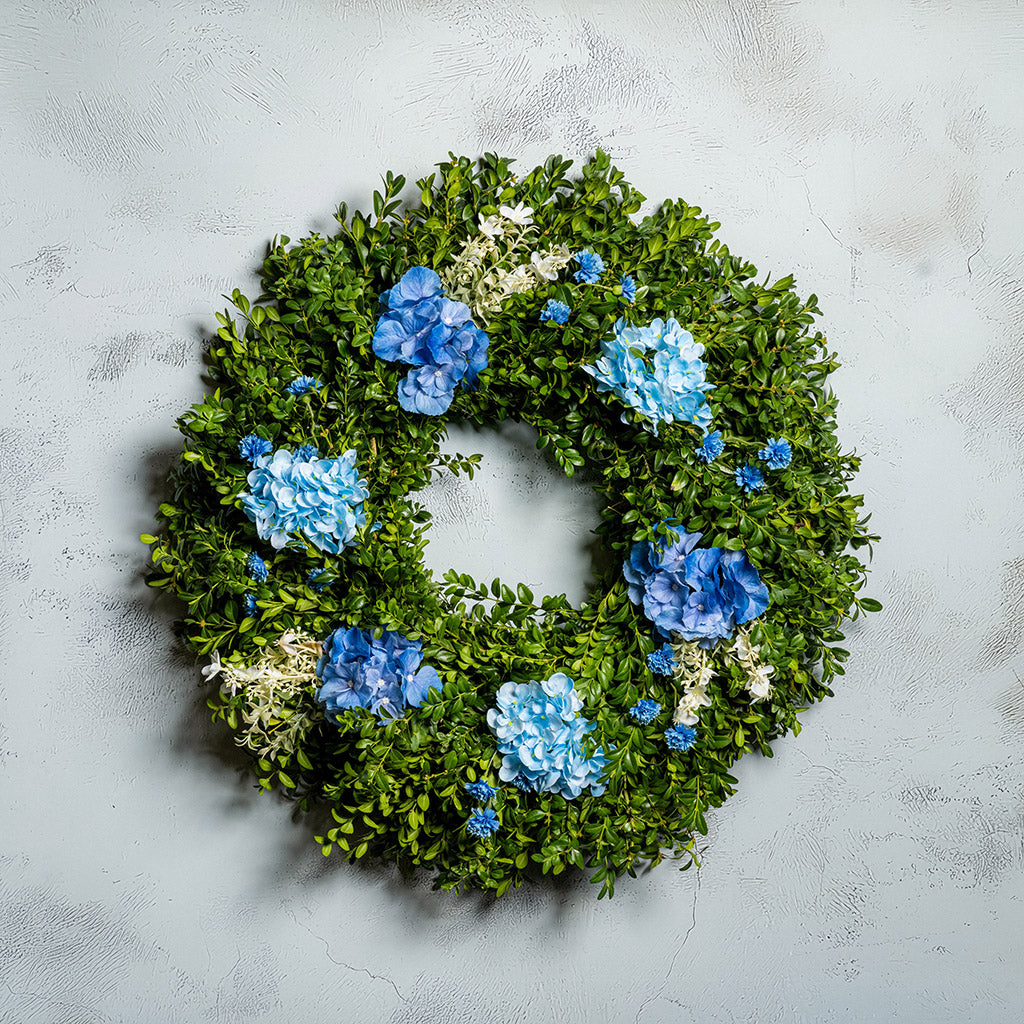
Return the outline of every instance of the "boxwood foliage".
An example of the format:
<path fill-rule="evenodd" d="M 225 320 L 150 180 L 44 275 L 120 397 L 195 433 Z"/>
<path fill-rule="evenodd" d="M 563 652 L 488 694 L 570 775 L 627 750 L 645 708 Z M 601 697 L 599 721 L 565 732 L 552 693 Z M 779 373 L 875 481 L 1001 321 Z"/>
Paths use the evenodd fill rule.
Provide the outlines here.
<path fill-rule="evenodd" d="M 185 443 L 159 514 L 148 583 L 176 594 L 185 607 L 180 632 L 194 652 L 249 665 L 287 629 L 322 639 L 339 626 L 394 629 L 419 640 L 445 684 L 440 697 L 392 722 L 351 711 L 341 725 L 320 718 L 299 749 L 252 762 L 260 787 L 281 789 L 304 809 L 326 803 L 333 820 L 318 840 L 325 855 L 384 858 L 408 872 L 426 866 L 442 889 L 484 888 L 500 894 L 537 875 L 581 869 L 610 896 L 616 879 L 671 857 L 693 864 L 708 813 L 736 788 L 731 765 L 748 750 L 770 756 L 772 739 L 799 728 L 799 711 L 828 694 L 847 657 L 840 623 L 881 606 L 860 593 L 866 574 L 858 550 L 875 540 L 848 485 L 860 461 L 840 448 L 829 376 L 839 365 L 814 323 L 818 299 L 798 297 L 790 275 L 771 282 L 713 236 L 719 225 L 678 199 L 637 220 L 643 199 L 600 150 L 576 178 L 559 155 L 517 179 L 507 159 L 488 154 L 477 162 L 453 155 L 417 184 L 414 202 L 402 201 L 405 178 L 387 173 L 369 214 L 338 207 L 336 235 L 273 239 L 262 267 L 262 293 L 253 301 L 235 289 L 207 353 L 213 392 L 178 420 Z M 438 448 L 448 419 L 487 428 L 507 420 L 526 421 L 565 474 L 585 473 L 601 502 L 600 542 L 609 557 L 586 604 L 576 609 L 562 596 L 535 597 L 521 582 L 478 582 L 454 568 L 436 580 L 421 561 L 431 519 L 416 495 L 438 472 L 471 473 L 480 456 L 445 456 Z M 406 367 L 377 359 L 370 348 L 382 293 L 414 265 L 443 269 L 484 216 L 519 201 L 534 208 L 540 247 L 590 248 L 604 258 L 607 280 L 627 272 L 638 282 L 638 301 L 627 307 L 612 289 L 575 284 L 569 267 L 551 287 L 511 298 L 489 324 L 489 363 L 475 391 L 459 390 L 447 416 L 427 417 L 402 411 L 394 395 Z M 705 535 L 702 543 L 746 551 L 771 593 L 771 605 L 752 632 L 775 671 L 772 698 L 751 704 L 741 669 L 721 656 L 691 751 L 671 753 L 662 736 L 681 691 L 671 678 L 653 676 L 644 659 L 658 645 L 650 624 L 628 599 L 620 566 L 634 542 L 652 538 L 666 518 Z M 499 758 L 484 716 L 502 682 L 545 678 L 562 670 L 574 679 L 609 760 L 605 795 L 572 800 L 503 786 L 494 802 L 502 829 L 486 842 L 469 835 L 463 825 L 475 805 L 463 785 L 479 778 L 496 783 Z M 371 495 L 361 542 L 332 557 L 300 543 L 276 553 L 259 539 L 238 503 L 249 467 L 239 454 L 239 439 L 254 432 L 284 448 L 312 442 L 326 456 L 354 448 Z M 662 426 L 658 436 L 621 417 L 625 407 L 582 371 L 621 315 L 638 324 L 674 315 L 706 348 L 714 429 L 723 431 L 727 450 L 710 466 L 694 458 L 701 432 L 689 425 Z M 771 436 L 788 438 L 795 455 L 789 468 L 766 474 L 764 491 L 743 494 L 732 476 Z M 209 696 L 214 719 L 240 730 L 245 694 Z M 643 696 L 662 702 L 667 711 L 652 726 L 638 727 L 626 711 Z M 550 297 L 568 302 L 573 313 L 564 327 L 538 321 Z M 271 574 L 264 584 L 246 578 L 244 562 L 253 549 L 265 557 Z M 325 385 L 316 393 L 292 397 L 284 388 L 300 374 L 316 377 Z M 254 593 L 259 614 L 246 617 L 242 597 Z M 317 592 L 306 583 L 310 569 L 324 570 Z"/>

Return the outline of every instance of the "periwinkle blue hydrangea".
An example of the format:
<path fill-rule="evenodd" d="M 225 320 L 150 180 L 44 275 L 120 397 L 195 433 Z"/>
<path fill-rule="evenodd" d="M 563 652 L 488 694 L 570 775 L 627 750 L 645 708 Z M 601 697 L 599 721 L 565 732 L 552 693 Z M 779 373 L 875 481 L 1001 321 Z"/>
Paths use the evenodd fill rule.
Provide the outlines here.
<path fill-rule="evenodd" d="M 767 441 L 765 447 L 758 452 L 758 457 L 765 462 L 768 468 L 772 470 L 778 470 L 787 467 L 792 459 L 792 448 L 787 440 L 780 438 L 772 438 Z"/>
<path fill-rule="evenodd" d="M 477 838 L 485 839 L 500 830 L 500 823 L 496 813 L 492 808 L 478 808 L 467 820 L 465 825 L 467 832 Z"/>
<path fill-rule="evenodd" d="M 720 430 L 716 430 L 711 432 L 705 437 L 701 446 L 695 449 L 695 454 L 697 458 L 705 464 L 709 464 L 715 460 L 724 450 L 724 442 Z"/>
<path fill-rule="evenodd" d="M 443 685 L 434 667 L 422 665 L 422 645 L 395 631 L 384 630 L 379 639 L 370 631 L 353 627 L 336 629 L 326 640 L 316 670 L 321 683 L 316 698 L 324 704 L 327 716 L 336 719 L 343 711 L 358 707 L 368 709 L 379 718 L 401 718 L 407 707 L 421 707 L 431 688 L 441 691 Z"/>
<path fill-rule="evenodd" d="M 592 284 L 597 283 L 605 267 L 602 257 L 590 250 L 583 250 L 574 254 L 574 258 L 581 268 L 574 273 L 574 280 L 580 283 Z"/>
<path fill-rule="evenodd" d="M 398 387 L 398 402 L 404 410 L 428 415 L 439 415 L 449 409 L 457 386 L 475 387 L 479 372 L 487 366 L 488 335 L 472 323 L 469 306 L 443 297 L 440 277 L 427 267 L 412 267 L 393 288 L 381 294 L 380 303 L 386 310 L 378 321 L 373 338 L 373 352 L 382 359 L 410 364 L 412 368 Z"/>
<path fill-rule="evenodd" d="M 247 478 L 250 490 L 240 496 L 245 513 L 256 525 L 258 535 L 276 549 L 301 542 L 294 538 L 299 535 L 320 550 L 336 553 L 353 542 L 357 530 L 366 524 L 362 504 L 369 496 L 365 480 L 360 479 L 355 466 L 356 454 L 353 448 L 337 459 L 302 459 L 286 449 L 279 449 L 271 456 L 261 456 Z"/>
<path fill-rule="evenodd" d="M 496 707 L 487 711 L 487 723 L 497 740 L 497 751 L 503 755 L 498 777 L 523 789 L 560 794 L 567 799 L 577 798 L 588 786 L 593 796 L 601 796 L 607 785 L 601 780 L 607 758 L 600 747 L 588 758 L 584 752 L 585 739 L 595 726 L 580 715 L 583 705 L 571 679 L 563 673 L 557 673 L 542 682 L 532 681 L 525 683 L 505 682 L 496 694 Z"/>
<path fill-rule="evenodd" d="M 683 724 L 676 724 L 665 732 L 664 737 L 669 750 L 680 752 L 689 750 L 695 743 L 697 734 L 695 730 Z"/>
<path fill-rule="evenodd" d="M 623 567 L 630 600 L 640 605 L 659 633 L 666 638 L 675 633 L 706 648 L 712 647 L 716 641 L 731 636 L 737 625 L 757 617 L 768 607 L 769 593 L 744 551 L 696 547 L 703 534 L 679 532 L 669 524 L 663 523 L 671 532 L 671 539 L 660 545 L 647 541 L 636 543 Z"/>
<path fill-rule="evenodd" d="M 323 385 L 314 377 L 304 375 L 295 379 L 285 387 L 285 391 L 294 396 L 300 396 L 314 392 L 319 392 Z"/>
<path fill-rule="evenodd" d="M 658 317 L 646 326 L 633 326 L 619 318 L 614 327 L 614 337 L 601 340 L 602 356 L 595 365 L 584 365 L 583 369 L 596 379 L 598 391 L 611 391 L 653 424 L 652 430 L 656 435 L 659 423 L 681 422 L 693 424 L 706 431 L 711 419 L 711 410 L 705 394 L 715 387 L 706 381 L 706 365 L 701 359 L 704 349 L 673 317 L 665 321 Z"/>
<path fill-rule="evenodd" d="M 746 464 L 735 469 L 734 474 L 735 481 L 742 491 L 746 493 L 763 489 L 765 482 L 764 476 L 759 468 L 751 464 Z"/>
<path fill-rule="evenodd" d="M 630 715 L 636 722 L 642 725 L 650 724 L 653 721 L 660 715 L 662 708 L 661 704 L 650 699 L 642 699 L 628 710 Z"/>
<path fill-rule="evenodd" d="M 255 434 L 248 434 L 239 441 L 238 448 L 241 456 L 254 465 L 259 457 L 273 450 L 273 443 Z"/>
<path fill-rule="evenodd" d="M 560 301 L 553 299 L 549 299 L 539 315 L 540 322 L 549 321 L 561 325 L 565 324 L 568 320 L 571 310 L 568 305 Z"/>

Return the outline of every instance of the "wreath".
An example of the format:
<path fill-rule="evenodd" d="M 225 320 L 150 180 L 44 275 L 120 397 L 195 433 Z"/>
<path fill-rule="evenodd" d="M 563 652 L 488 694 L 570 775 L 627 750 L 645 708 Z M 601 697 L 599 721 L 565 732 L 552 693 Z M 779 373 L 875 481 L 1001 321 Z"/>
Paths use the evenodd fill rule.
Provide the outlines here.
<path fill-rule="evenodd" d="M 262 294 L 252 302 L 236 289 L 207 354 L 214 391 L 177 421 L 186 442 L 160 513 L 148 581 L 186 603 L 180 634 L 208 662 L 209 706 L 251 756 L 259 788 L 280 790 L 306 810 L 323 806 L 322 852 L 432 869 L 439 888 L 505 891 L 536 875 L 580 868 L 610 896 L 616 879 L 671 857 L 694 864 L 707 813 L 735 791 L 731 765 L 747 750 L 770 755 L 772 739 L 799 728 L 798 715 L 843 673 L 842 621 L 881 606 L 860 594 L 866 571 L 857 550 L 875 540 L 847 486 L 860 460 L 840 450 L 828 377 L 839 366 L 813 323 L 818 300 L 797 298 L 791 277 L 757 283 L 754 267 L 730 253 L 699 209 L 674 200 L 636 221 L 644 199 L 599 150 L 575 181 L 559 155 L 518 179 L 506 158 L 451 158 L 416 184 L 418 203 L 402 202 L 405 178 L 387 173 L 369 216 L 339 206 L 337 235 L 273 239 L 262 267 Z M 416 496 L 436 473 L 472 474 L 481 457 L 440 452 L 447 421 L 492 429 L 508 419 L 528 423 L 557 466 L 592 483 L 601 503 L 600 542 L 607 560 L 583 606 L 496 579 L 488 586 L 453 568 L 438 581 L 421 561 L 431 518 Z"/>

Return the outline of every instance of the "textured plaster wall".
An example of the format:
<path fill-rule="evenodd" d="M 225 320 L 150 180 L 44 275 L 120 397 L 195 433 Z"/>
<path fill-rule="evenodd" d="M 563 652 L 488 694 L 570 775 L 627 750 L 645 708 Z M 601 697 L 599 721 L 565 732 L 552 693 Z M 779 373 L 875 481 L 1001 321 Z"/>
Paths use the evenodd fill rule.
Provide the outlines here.
<path fill-rule="evenodd" d="M 1024 599 L 1021 109 L 1024 10 L 1011 0 L 694 0 L 670 3 L 258 0 L 5 2 L 0 19 L 0 302 L 3 308 L 0 473 L 3 687 L 0 704 L 0 1021 L 20 1023 L 341 1021 L 454 1022 L 1008 1021 L 1022 1019 L 1024 664 L 1019 645 Z M 203 393 L 201 349 L 225 290 L 254 287 L 253 270 L 270 235 L 330 229 L 337 202 L 362 205 L 385 168 L 419 177 L 448 151 L 519 153 L 525 166 L 555 150 L 580 159 L 600 144 L 652 200 L 678 195 L 714 213 L 732 250 L 820 295 L 825 328 L 845 367 L 835 378 L 845 442 L 866 456 L 859 482 L 882 536 L 870 588 L 887 609 L 850 633 L 851 669 L 833 699 L 806 712 L 804 734 L 779 745 L 775 759 L 745 758 L 737 796 L 713 817 L 702 869 L 682 875 L 665 865 L 598 904 L 588 884 L 573 879 L 491 902 L 440 894 L 381 869 L 326 863 L 285 804 L 256 796 L 229 744 L 206 722 L 196 668 L 169 637 L 173 612 L 139 584 L 141 545 L 178 439 L 171 421 Z M 482 440 L 489 471 L 470 486 L 433 492 L 439 522 L 430 560 L 580 594 L 587 569 L 588 496 L 552 475 L 513 434 Z"/>

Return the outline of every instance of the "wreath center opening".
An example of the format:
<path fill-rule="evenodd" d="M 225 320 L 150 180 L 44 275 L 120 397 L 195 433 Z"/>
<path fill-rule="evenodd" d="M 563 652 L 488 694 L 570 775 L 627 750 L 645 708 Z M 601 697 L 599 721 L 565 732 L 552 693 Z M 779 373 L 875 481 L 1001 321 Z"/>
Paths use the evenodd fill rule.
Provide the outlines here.
<path fill-rule="evenodd" d="M 447 423 L 447 437 L 439 444 L 443 454 L 482 455 L 472 479 L 465 473 L 445 473 L 417 494 L 417 499 L 432 515 L 423 562 L 440 578 L 449 568 L 469 575 L 484 584 L 496 577 L 513 588 L 523 582 L 536 596 L 564 594 L 577 609 L 585 600 L 594 582 L 595 529 L 600 523 L 600 502 L 592 487 L 578 476 L 571 479 L 537 447 L 538 432 L 526 423 L 507 421 L 493 428 L 479 429 L 463 423 Z"/>

